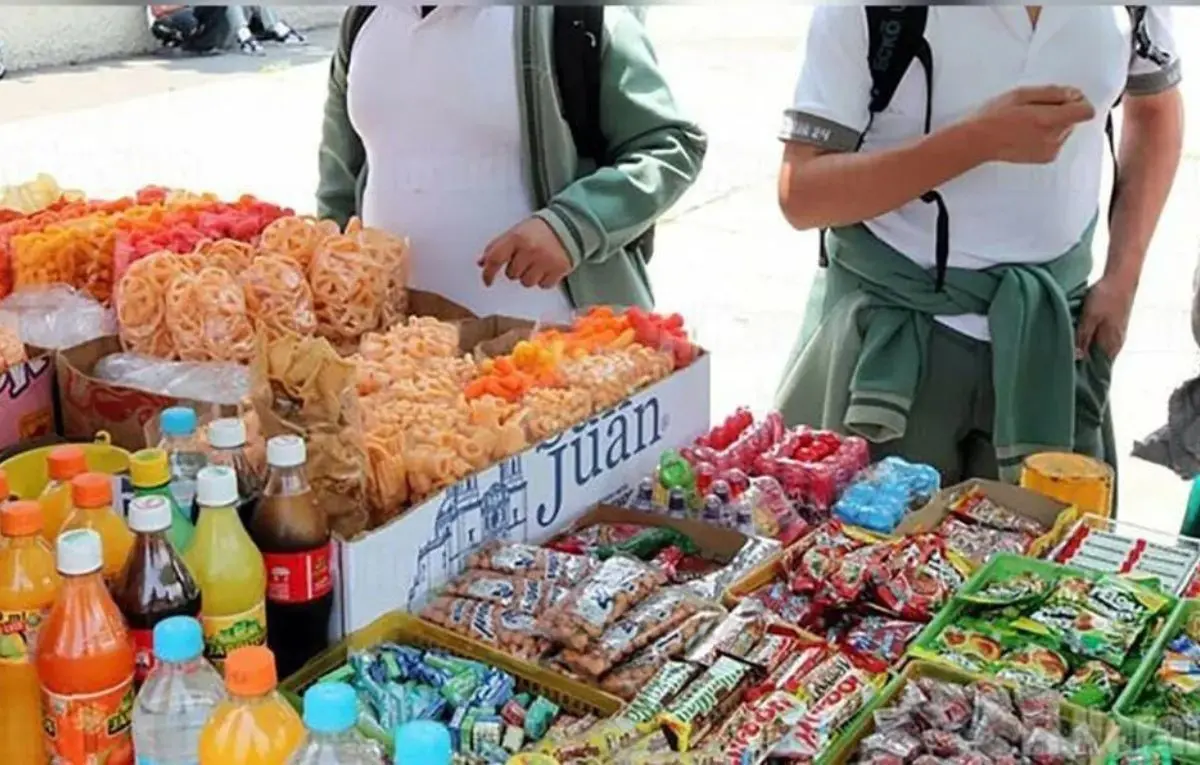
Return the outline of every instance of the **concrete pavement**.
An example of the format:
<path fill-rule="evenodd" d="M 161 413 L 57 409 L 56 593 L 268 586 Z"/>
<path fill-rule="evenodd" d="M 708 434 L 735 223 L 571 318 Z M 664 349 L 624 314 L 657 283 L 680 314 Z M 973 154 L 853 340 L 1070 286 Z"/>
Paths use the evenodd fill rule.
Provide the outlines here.
<path fill-rule="evenodd" d="M 712 146 L 704 177 L 661 227 L 659 250 L 652 267 L 661 308 L 682 311 L 715 356 L 713 387 L 714 417 L 738 405 L 769 406 L 776 379 L 799 323 L 817 252 L 814 235 L 791 232 L 776 211 L 774 181 L 780 149 L 773 137 L 797 70 L 797 41 L 802 37 L 808 9 L 780 6 L 751 13 L 732 13 L 726 8 L 655 6 L 648 21 L 677 94 L 712 134 Z M 16 182 L 43 170 L 96 196 L 119 195 L 147 182 L 175 185 L 232 195 L 247 192 L 310 211 L 330 31 L 313 35 L 314 48 L 250 62 L 237 56 L 181 62 L 145 59 L 22 76 L 0 83 L 0 183 Z M 1124 449 L 1165 421 L 1167 394 L 1198 369 L 1188 323 L 1191 277 L 1200 236 L 1200 174 L 1194 153 L 1185 163 L 1150 255 L 1126 349 L 1117 367 L 1113 393 L 1118 435 Z M 1122 515 L 1148 525 L 1174 529 L 1182 512 L 1186 486 L 1167 471 L 1128 459 L 1122 464 Z M 1179 9 L 1185 59 L 1200 28 L 1200 12 Z M 1200 129 L 1188 132 L 1189 150 L 1200 151 Z M 1189 103 L 1200 80 L 1186 80 Z"/>

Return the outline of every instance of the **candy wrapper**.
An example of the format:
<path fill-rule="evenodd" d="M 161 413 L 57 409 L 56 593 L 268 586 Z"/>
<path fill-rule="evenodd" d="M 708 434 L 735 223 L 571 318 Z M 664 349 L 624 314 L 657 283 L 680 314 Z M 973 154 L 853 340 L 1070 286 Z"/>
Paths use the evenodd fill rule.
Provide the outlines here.
<path fill-rule="evenodd" d="M 544 547 L 560 552 L 576 555 L 593 555 L 598 548 L 622 543 L 627 541 L 646 530 L 646 526 L 624 523 L 597 523 L 580 529 L 576 529 L 565 533 L 548 542 Z"/>
<path fill-rule="evenodd" d="M 749 664 L 727 656 L 722 656 L 674 698 L 665 708 L 658 719 L 676 751 L 687 752 L 705 733 L 734 709 L 740 701 L 746 689 L 753 685 L 760 677 L 759 671 Z"/>
<path fill-rule="evenodd" d="M 739 762 L 758 763 L 764 761 L 800 719 L 804 711 L 804 704 L 793 695 L 783 692 L 774 692 L 753 705 L 742 704 L 719 729 L 705 739 L 705 747 L 719 749 L 726 753 L 726 762 Z"/>
<path fill-rule="evenodd" d="M 845 554 L 864 545 L 864 541 L 848 535 L 840 522 L 829 521 L 816 529 L 799 542 L 786 550 L 780 562 L 781 571 L 791 578 L 792 589 L 797 592 L 811 592 L 817 589 Z"/>
<path fill-rule="evenodd" d="M 539 620 L 539 628 L 554 640 L 576 651 L 583 651 L 590 640 L 600 638 L 609 626 L 667 581 L 660 570 L 632 558 L 621 556 L 610 558 L 581 582 L 557 605 L 545 613 Z"/>
<path fill-rule="evenodd" d="M 549 580 L 541 579 L 530 579 L 487 571 L 468 571 L 446 585 L 446 594 L 494 603 L 504 608 L 532 614 L 537 614 L 554 604 L 560 587 Z"/>
<path fill-rule="evenodd" d="M 837 497 L 869 462 L 869 451 L 866 441 L 858 437 L 843 437 L 830 431 L 814 431 L 806 427 L 801 427 L 789 432 L 777 443 L 756 460 L 755 467 L 760 474 L 775 477 L 793 501 L 824 514 L 829 511 Z"/>
<path fill-rule="evenodd" d="M 1043 597 L 1054 583 L 1032 572 L 1021 572 L 1008 577 L 999 578 L 989 582 L 977 592 L 961 595 L 962 600 L 981 606 L 991 608 L 1014 606 L 1031 603 Z"/>
<path fill-rule="evenodd" d="M 950 512 L 967 521 L 1000 530 L 1017 532 L 1037 537 L 1048 531 L 1038 521 L 1019 514 L 1002 506 L 988 497 L 982 489 L 975 485 L 967 488 L 950 502 Z"/>
<path fill-rule="evenodd" d="M 768 612 L 753 602 L 743 602 L 723 621 L 715 627 L 703 641 L 693 650 L 689 652 L 687 657 L 689 661 L 705 666 L 713 664 L 722 655 L 745 657 L 764 635 L 771 620 Z"/>
<path fill-rule="evenodd" d="M 599 683 L 603 690 L 624 699 L 632 699 L 659 670 L 672 659 L 679 657 L 696 648 L 697 643 L 705 637 L 712 628 L 726 618 L 725 610 L 711 605 L 688 618 L 675 629 L 665 634 L 605 675 Z"/>
<path fill-rule="evenodd" d="M 595 570 L 595 563 L 588 557 L 573 555 L 524 544 L 497 541 L 487 544 L 467 558 L 467 568 L 489 570 L 501 573 L 545 579 L 566 585 L 573 585 Z"/>

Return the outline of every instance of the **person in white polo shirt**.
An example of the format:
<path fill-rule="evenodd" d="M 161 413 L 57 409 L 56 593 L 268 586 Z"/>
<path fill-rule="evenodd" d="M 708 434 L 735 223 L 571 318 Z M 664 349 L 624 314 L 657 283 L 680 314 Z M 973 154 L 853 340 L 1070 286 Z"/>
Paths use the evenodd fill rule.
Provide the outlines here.
<path fill-rule="evenodd" d="M 823 229 L 822 260 L 799 343 L 785 370 L 777 401 L 790 421 L 854 432 L 871 440 L 875 457 L 894 454 L 936 466 L 948 484 L 970 476 L 1016 479 L 1023 458 L 1038 451 L 1077 451 L 1115 463 L 1107 398 L 1112 362 L 1120 352 L 1142 265 L 1180 160 L 1182 139 L 1180 67 L 1167 8 L 1077 6 L 905 7 L 821 6 L 814 11 L 793 102 L 785 112 L 779 198 L 785 218 L 797 229 Z M 1099 215 L 1109 116 L 1114 107 L 1123 116 L 1103 273 L 1089 288 L 1093 235 Z"/>
<path fill-rule="evenodd" d="M 447 296 L 481 315 L 501 314 L 562 322 L 576 309 L 597 304 L 650 307 L 654 300 L 646 268 L 655 221 L 695 182 L 706 148 L 706 135 L 680 112 L 660 71 L 643 24 L 627 8 L 612 6 L 410 6 L 395 4 L 350 9 L 331 71 L 320 160 L 319 214 L 342 222 L 357 214 L 365 224 L 410 237 L 413 251 L 411 286 Z"/>

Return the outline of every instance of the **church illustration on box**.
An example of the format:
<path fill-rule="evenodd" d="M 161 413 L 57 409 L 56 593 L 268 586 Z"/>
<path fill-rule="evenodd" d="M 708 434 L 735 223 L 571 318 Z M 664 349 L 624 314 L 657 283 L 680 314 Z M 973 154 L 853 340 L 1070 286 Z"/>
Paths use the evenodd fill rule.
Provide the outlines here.
<path fill-rule="evenodd" d="M 507 459 L 498 466 L 472 476 L 447 489 L 437 512 L 433 536 L 421 546 L 408 598 L 408 611 L 422 605 L 431 593 L 462 570 L 469 555 L 485 543 L 498 539 L 523 542 L 528 540 L 528 492 L 520 455 Z M 487 486 L 481 490 L 481 482 Z"/>

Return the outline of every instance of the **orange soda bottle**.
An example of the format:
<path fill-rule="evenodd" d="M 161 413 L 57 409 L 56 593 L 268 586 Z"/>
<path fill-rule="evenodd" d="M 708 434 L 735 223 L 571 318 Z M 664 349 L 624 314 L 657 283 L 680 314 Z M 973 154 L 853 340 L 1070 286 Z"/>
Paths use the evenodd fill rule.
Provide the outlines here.
<path fill-rule="evenodd" d="M 112 508 L 112 480 L 110 476 L 97 473 L 84 473 L 71 480 L 73 508 L 63 523 L 62 530 L 91 529 L 98 533 L 102 541 L 104 578 L 111 583 L 119 577 L 134 543 L 134 536 L 124 521 Z"/>
<path fill-rule="evenodd" d="M 61 592 L 41 630 L 35 660 L 42 688 L 43 730 L 51 763 L 133 765 L 132 716 L 134 696 L 133 683 L 135 664 L 132 642 L 121 615 L 109 593 L 103 577 L 103 550 L 100 535 L 90 528 L 65 531 L 57 541 L 57 568 L 63 579 Z"/>
<path fill-rule="evenodd" d="M 250 646 L 236 649 L 229 654 L 225 666 L 226 685 L 230 698 L 217 706 L 201 734 L 199 750 L 199 765 L 227 765 L 235 762 L 239 765 L 284 765 L 303 740 L 305 729 L 299 715 L 276 692 L 277 680 L 274 654 L 265 646 Z"/>
<path fill-rule="evenodd" d="M 77 445 L 69 444 L 53 448 L 47 459 L 47 472 L 50 479 L 39 498 L 43 513 L 42 535 L 50 543 L 52 551 L 56 539 L 71 508 L 71 482 L 76 476 L 87 472 L 86 456 L 82 448 Z"/>
<path fill-rule="evenodd" d="M 13 499 L 11 492 L 7 474 L 4 470 L 0 470 L 0 505 Z"/>
<path fill-rule="evenodd" d="M 46 754 L 42 734 L 41 696 L 37 672 L 33 660 L 38 634 L 55 600 L 61 581 L 55 566 L 54 554 L 39 534 L 42 527 L 42 510 L 36 501 L 14 501 L 0 508 L 0 698 L 3 708 L 0 718 L 0 749 L 14 764 L 46 763 Z"/>

